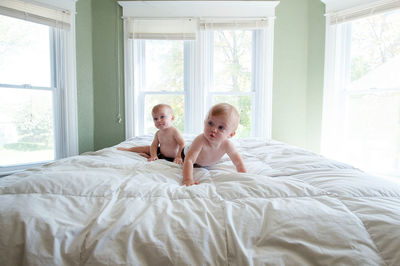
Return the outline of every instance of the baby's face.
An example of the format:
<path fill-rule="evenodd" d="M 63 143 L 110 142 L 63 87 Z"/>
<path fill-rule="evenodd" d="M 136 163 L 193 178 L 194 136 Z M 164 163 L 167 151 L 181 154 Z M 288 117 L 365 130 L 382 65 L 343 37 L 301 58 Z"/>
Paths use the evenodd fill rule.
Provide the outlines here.
<path fill-rule="evenodd" d="M 174 119 L 174 117 L 170 112 L 168 108 L 161 108 L 152 113 L 153 119 L 154 124 L 157 129 L 165 129 L 171 127 Z"/>
<path fill-rule="evenodd" d="M 213 116 L 209 115 L 204 122 L 204 135 L 209 141 L 216 142 L 222 141 L 233 136 L 235 133 L 235 131 L 233 127 L 233 123 L 227 119 L 230 117 L 227 115 L 223 115 Z"/>

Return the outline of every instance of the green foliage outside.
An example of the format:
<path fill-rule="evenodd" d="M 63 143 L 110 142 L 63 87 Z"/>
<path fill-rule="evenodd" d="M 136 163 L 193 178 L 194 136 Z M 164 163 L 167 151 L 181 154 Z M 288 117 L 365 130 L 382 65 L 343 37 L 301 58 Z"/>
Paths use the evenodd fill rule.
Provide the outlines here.
<path fill-rule="evenodd" d="M 355 81 L 372 71 L 392 58 L 400 54 L 400 12 L 395 13 L 390 13 L 383 15 L 374 16 L 358 21 L 352 22 L 351 27 L 352 32 L 351 63 L 351 81 Z"/>
<path fill-rule="evenodd" d="M 158 80 L 151 80 L 152 87 L 147 90 L 156 91 L 183 92 L 183 72 L 184 67 L 183 62 L 183 41 L 165 42 L 147 40 L 146 44 L 149 59 L 157 64 L 160 71 L 160 75 Z M 151 94 L 146 96 L 145 103 L 145 133 L 153 133 L 157 131 L 154 125 L 151 111 L 154 105 L 162 103 L 169 104 L 174 111 L 175 119 L 173 125 L 182 132 L 184 132 L 184 96 L 180 94 L 165 95 L 167 94 Z"/>
<path fill-rule="evenodd" d="M 7 99 L 14 99 L 14 101 L 9 100 L 8 102 L 3 103 L 1 110 L 3 115 L 8 118 L 8 124 L 15 128 L 17 136 L 17 142 L 13 143 L 7 142 L 3 145 L 3 148 L 8 150 L 33 151 L 47 149 L 53 149 L 54 144 L 53 129 L 53 119 L 51 107 L 52 102 L 51 100 L 52 94 L 46 91 L 24 92 L 23 90 L 3 89 L 4 95 L 8 95 Z M 3 136 L 5 139 L 7 136 Z"/>
<path fill-rule="evenodd" d="M 51 112 L 50 110 L 44 110 L 44 112 L 33 114 L 25 110 L 17 114 L 17 129 L 20 138 L 18 142 L 27 143 L 37 143 L 39 148 L 41 146 L 49 148 L 53 145 L 52 130 L 53 124 Z"/>
<path fill-rule="evenodd" d="M 45 150 L 50 148 L 46 145 L 38 144 L 39 143 L 23 142 L 19 142 L 17 143 L 12 143 L 3 145 L 4 149 L 22 151 L 28 151 Z"/>
<path fill-rule="evenodd" d="M 252 35 L 251 31 L 219 31 L 214 33 L 214 62 L 223 66 L 224 67 L 214 72 L 214 91 L 218 92 L 222 91 L 227 92 L 249 92 L 251 89 L 251 79 Z M 213 98 L 213 104 L 224 102 L 229 103 L 236 107 L 240 115 L 240 123 L 236 133 L 236 137 L 247 137 L 251 136 L 251 97 L 249 96 L 220 95 Z"/>

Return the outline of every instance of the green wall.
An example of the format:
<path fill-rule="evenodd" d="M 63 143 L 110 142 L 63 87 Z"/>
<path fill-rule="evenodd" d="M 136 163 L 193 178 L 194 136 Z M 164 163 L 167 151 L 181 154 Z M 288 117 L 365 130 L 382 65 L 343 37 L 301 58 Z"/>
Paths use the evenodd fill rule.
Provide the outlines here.
<path fill-rule="evenodd" d="M 325 7 L 319 0 L 282 0 L 276 9 L 274 55 L 273 100 L 273 112 L 272 135 L 273 139 L 282 141 L 318 152 L 320 148 L 320 137 L 321 125 L 324 58 L 325 21 L 324 14 Z"/>
<path fill-rule="evenodd" d="M 322 112 L 322 99 L 325 27 L 324 6 L 320 0 L 281 0 L 276 10 L 274 49 L 273 118 L 272 138 L 318 152 L 319 148 Z M 119 21 L 120 40 L 120 50 L 122 55 L 122 22 L 119 18 L 122 11 L 115 0 L 78 0 L 76 26 L 77 34 L 78 107 L 79 125 L 79 136 L 80 152 L 95 150 L 114 145 L 125 139 L 124 120 L 119 124 L 117 120 L 119 99 L 123 116 L 124 110 L 123 88 L 118 98 L 118 77 L 118 60 L 116 55 L 117 37 L 116 22 Z M 123 73 L 123 59 L 120 63 L 121 76 Z"/>
<path fill-rule="evenodd" d="M 123 40 L 122 28 L 121 9 L 117 2 L 112 0 L 92 0 L 93 42 L 94 104 L 94 147 L 96 150 L 114 145 L 124 140 L 125 138 L 124 119 L 119 124 L 117 119 L 118 111 L 118 104 L 119 102 L 122 116 L 124 112 L 123 83 L 121 80 L 121 94 L 118 98 L 118 80 L 123 74 L 123 61 L 121 57 L 120 62 L 120 72 L 118 75 L 117 42 L 117 28 L 120 32 L 120 55 L 123 51 Z"/>
<path fill-rule="evenodd" d="M 305 147 L 308 149 L 319 153 L 320 151 L 321 132 L 322 124 L 322 105 L 323 95 L 324 73 L 325 37 L 325 18 L 323 14 L 325 14 L 325 5 L 319 1 L 309 0 L 308 19 L 309 17 L 308 26 L 308 65 L 307 110 L 306 133 L 306 143 Z"/>
<path fill-rule="evenodd" d="M 79 146 L 79 152 L 91 151 L 94 150 L 94 104 L 93 100 L 94 96 L 93 83 L 93 60 L 92 27 L 92 0 L 81 0 L 76 3 L 76 8 L 77 12 L 76 17 L 76 31 L 77 81 L 78 120 Z"/>

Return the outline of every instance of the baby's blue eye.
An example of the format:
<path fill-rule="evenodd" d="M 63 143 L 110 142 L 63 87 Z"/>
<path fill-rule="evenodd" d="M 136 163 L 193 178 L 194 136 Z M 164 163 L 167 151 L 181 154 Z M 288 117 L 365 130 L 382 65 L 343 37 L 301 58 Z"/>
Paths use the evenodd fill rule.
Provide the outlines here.
<path fill-rule="evenodd" d="M 160 118 L 162 119 L 166 116 L 161 116 Z"/>
<path fill-rule="evenodd" d="M 226 129 L 222 126 L 219 126 L 218 129 L 222 131 Z"/>
<path fill-rule="evenodd" d="M 208 123 L 209 126 L 212 126 L 213 124 L 212 120 L 211 122 L 210 120 Z"/>
<path fill-rule="evenodd" d="M 157 118 L 153 118 L 154 121 L 157 121 Z"/>

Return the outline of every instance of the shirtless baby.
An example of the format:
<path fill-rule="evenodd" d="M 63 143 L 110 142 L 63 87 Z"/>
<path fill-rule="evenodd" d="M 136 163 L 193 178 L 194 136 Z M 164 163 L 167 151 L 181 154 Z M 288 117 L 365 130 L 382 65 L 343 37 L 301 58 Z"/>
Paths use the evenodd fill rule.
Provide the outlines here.
<path fill-rule="evenodd" d="M 172 162 L 172 161 L 178 164 L 183 164 L 182 156 L 182 152 L 185 144 L 182 136 L 178 130 L 172 124 L 173 120 L 175 119 L 172 108 L 166 104 L 159 104 L 154 106 L 152 110 L 153 121 L 155 126 L 158 130 L 155 134 L 154 139 L 151 146 L 137 146 L 130 148 L 124 148 L 120 147 L 116 149 L 120 150 L 129 151 L 138 153 L 149 161 L 153 161 L 159 159 L 165 159 Z"/>
<path fill-rule="evenodd" d="M 214 164 L 221 159 L 224 154 L 228 154 L 230 158 L 235 166 L 237 171 L 245 173 L 246 171 L 243 161 L 240 155 L 233 144 L 229 139 L 234 136 L 240 120 L 239 114 L 235 107 L 226 103 L 219 103 L 221 104 L 214 105 L 209 112 L 204 122 L 204 133 L 196 137 L 185 155 L 183 167 L 183 185 L 190 186 L 194 184 L 198 184 L 198 182 L 194 182 L 193 175 L 193 165 L 196 164 L 200 166 L 209 166 Z"/>

